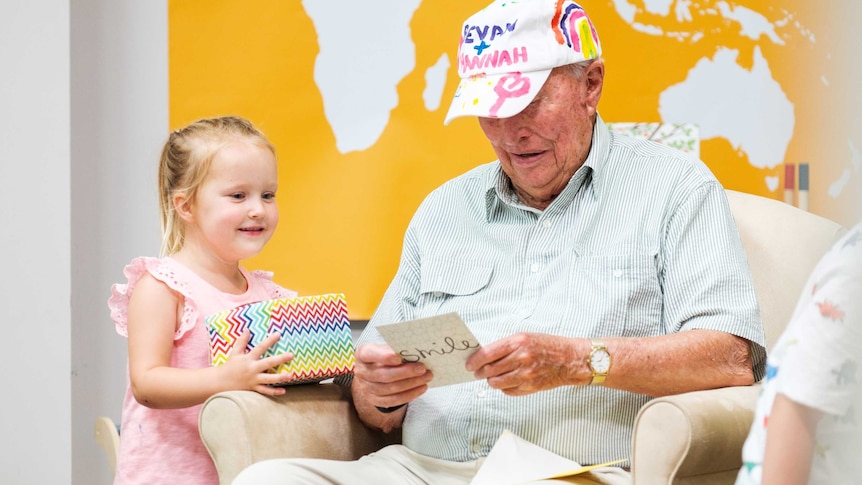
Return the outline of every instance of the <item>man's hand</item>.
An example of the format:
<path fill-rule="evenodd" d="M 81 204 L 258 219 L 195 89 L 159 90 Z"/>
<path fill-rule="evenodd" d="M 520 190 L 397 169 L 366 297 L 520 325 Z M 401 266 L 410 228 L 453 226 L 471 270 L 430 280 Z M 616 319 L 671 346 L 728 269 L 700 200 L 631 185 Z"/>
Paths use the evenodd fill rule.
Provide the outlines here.
<path fill-rule="evenodd" d="M 352 392 L 354 403 L 361 418 L 368 425 L 380 428 L 387 432 L 401 424 L 405 411 L 388 414 L 380 412 L 377 407 L 388 408 L 407 403 L 415 399 L 427 391 L 429 383 L 434 376 L 422 363 L 406 363 L 387 345 L 368 343 L 356 348 Z"/>
<path fill-rule="evenodd" d="M 584 347 L 585 339 L 575 339 L 536 333 L 519 333 L 484 346 L 468 358 L 466 365 L 468 371 L 472 371 L 478 379 L 486 379 L 489 385 L 511 396 L 525 395 L 566 385 L 584 385 L 589 383 L 590 374 L 586 364 L 586 356 L 589 351 L 589 346 Z"/>
<path fill-rule="evenodd" d="M 428 389 L 428 384 L 433 376 L 422 363 L 405 363 L 388 345 L 368 344 L 360 346 L 355 353 L 356 360 L 353 384 L 354 388 L 358 385 L 362 389 L 364 400 L 373 406 L 390 407 L 406 403 L 418 397 Z"/>

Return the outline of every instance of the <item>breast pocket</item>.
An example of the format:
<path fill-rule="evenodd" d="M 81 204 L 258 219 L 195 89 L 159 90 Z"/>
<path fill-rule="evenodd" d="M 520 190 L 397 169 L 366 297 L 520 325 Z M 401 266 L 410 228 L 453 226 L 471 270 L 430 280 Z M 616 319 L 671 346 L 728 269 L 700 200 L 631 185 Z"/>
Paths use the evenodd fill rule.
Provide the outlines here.
<path fill-rule="evenodd" d="M 472 312 L 476 311 L 481 305 L 474 296 L 489 286 L 493 272 L 492 266 L 471 260 L 431 260 L 423 263 L 420 281 L 420 291 L 419 302 L 417 306 L 417 318 L 422 318 L 443 313 L 458 312 L 464 320 L 469 320 Z"/>
<path fill-rule="evenodd" d="M 661 329 L 662 296 L 658 276 L 655 255 L 635 255 L 589 256 L 576 257 L 570 273 L 569 291 L 574 303 L 570 310 L 576 319 L 594 336 L 643 336 L 659 334 Z"/>

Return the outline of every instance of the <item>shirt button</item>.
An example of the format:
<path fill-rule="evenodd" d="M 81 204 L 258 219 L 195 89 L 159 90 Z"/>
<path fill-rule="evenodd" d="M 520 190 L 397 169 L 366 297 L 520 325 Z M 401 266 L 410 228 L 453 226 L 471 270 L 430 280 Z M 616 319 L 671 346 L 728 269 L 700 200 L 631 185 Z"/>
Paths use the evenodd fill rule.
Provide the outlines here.
<path fill-rule="evenodd" d="M 482 445 L 477 443 L 472 445 L 472 451 L 477 452 L 481 451 L 482 449 Z"/>
<path fill-rule="evenodd" d="M 617 278 L 619 278 L 623 275 L 623 271 L 618 269 L 613 271 L 613 276 Z"/>
<path fill-rule="evenodd" d="M 486 392 L 483 388 L 482 390 L 478 390 L 475 395 L 479 398 L 483 398 L 486 396 Z"/>
<path fill-rule="evenodd" d="M 443 295 L 443 293 L 438 291 L 436 291 L 431 294 L 436 298 L 441 298 Z"/>
<path fill-rule="evenodd" d="M 530 271 L 533 273 L 537 273 L 539 270 L 539 265 L 535 263 L 530 266 Z"/>
<path fill-rule="evenodd" d="M 545 228 L 549 228 L 551 225 L 551 221 L 547 219 L 546 219 L 542 221 L 542 227 Z"/>

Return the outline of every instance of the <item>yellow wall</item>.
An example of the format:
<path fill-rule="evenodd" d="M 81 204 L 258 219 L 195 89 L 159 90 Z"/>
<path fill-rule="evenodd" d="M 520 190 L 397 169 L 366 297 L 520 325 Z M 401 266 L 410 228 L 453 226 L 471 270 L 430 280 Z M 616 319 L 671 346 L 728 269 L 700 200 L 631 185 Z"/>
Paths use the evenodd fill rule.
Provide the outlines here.
<path fill-rule="evenodd" d="M 487 1 L 466 0 L 451 2 L 424 0 L 410 22 L 417 66 L 397 86 L 399 101 L 378 141 L 367 150 L 340 153 L 324 113 L 323 99 L 313 79 L 318 50 L 316 29 L 300 1 L 257 1 L 224 0 L 209 2 L 169 1 L 169 61 L 170 125 L 173 129 L 200 117 L 234 113 L 252 119 L 277 146 L 280 164 L 280 228 L 266 250 L 246 266 L 274 270 L 276 281 L 303 294 L 345 292 L 353 319 L 369 318 L 397 267 L 403 233 L 413 211 L 428 192 L 446 180 L 494 157 L 474 119 L 459 119 L 444 127 L 442 121 L 458 80 L 454 66 L 461 21 Z M 677 29 L 708 34 L 696 42 L 640 33 L 623 20 L 611 2 L 592 1 L 584 4 L 599 32 L 607 65 L 605 90 L 599 109 L 606 121 L 660 121 L 658 107 L 660 92 L 685 79 L 690 68 L 703 57 L 711 57 L 720 46 L 739 50 L 739 64 L 750 65 L 755 45 L 760 47 L 776 80 L 794 107 L 795 125 L 785 160 L 792 163 L 809 162 L 812 168 L 811 211 L 849 224 L 859 217 L 860 177 L 851 160 L 850 139 L 862 150 L 857 114 L 848 109 L 847 92 L 860 81 L 859 72 L 841 59 L 856 58 L 849 48 L 842 52 L 853 26 L 836 22 L 838 11 L 825 11 L 817 3 L 794 0 L 779 2 L 748 1 L 749 6 L 773 20 L 790 17 L 783 46 L 764 39 L 752 40 L 716 15 L 697 15 L 690 23 L 644 12 L 643 1 L 628 0 L 642 9 L 635 21 L 660 26 L 667 32 Z M 722 137 L 702 141 L 701 156 L 726 187 L 780 199 L 782 190 L 770 191 L 764 181 L 767 176 L 783 177 L 782 167 L 754 168 L 743 150 L 735 149 Z M 440 107 L 434 112 L 424 108 L 425 71 L 443 54 L 449 55 L 450 67 Z M 851 177 L 839 197 L 827 196 L 828 187 L 848 169 Z M 816 34 L 816 44 L 800 33 L 806 29 Z M 357 35 L 362 35 L 362 19 L 356 19 Z"/>

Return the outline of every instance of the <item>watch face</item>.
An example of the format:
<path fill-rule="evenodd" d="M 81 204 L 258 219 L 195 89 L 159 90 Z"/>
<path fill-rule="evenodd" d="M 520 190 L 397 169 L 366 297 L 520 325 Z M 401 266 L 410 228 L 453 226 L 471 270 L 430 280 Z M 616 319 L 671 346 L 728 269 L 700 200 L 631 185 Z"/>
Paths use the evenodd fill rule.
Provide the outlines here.
<path fill-rule="evenodd" d="M 610 355 L 606 350 L 602 349 L 597 349 L 592 352 L 590 361 L 592 367 L 595 372 L 600 373 L 605 373 L 609 370 L 610 364 Z"/>

